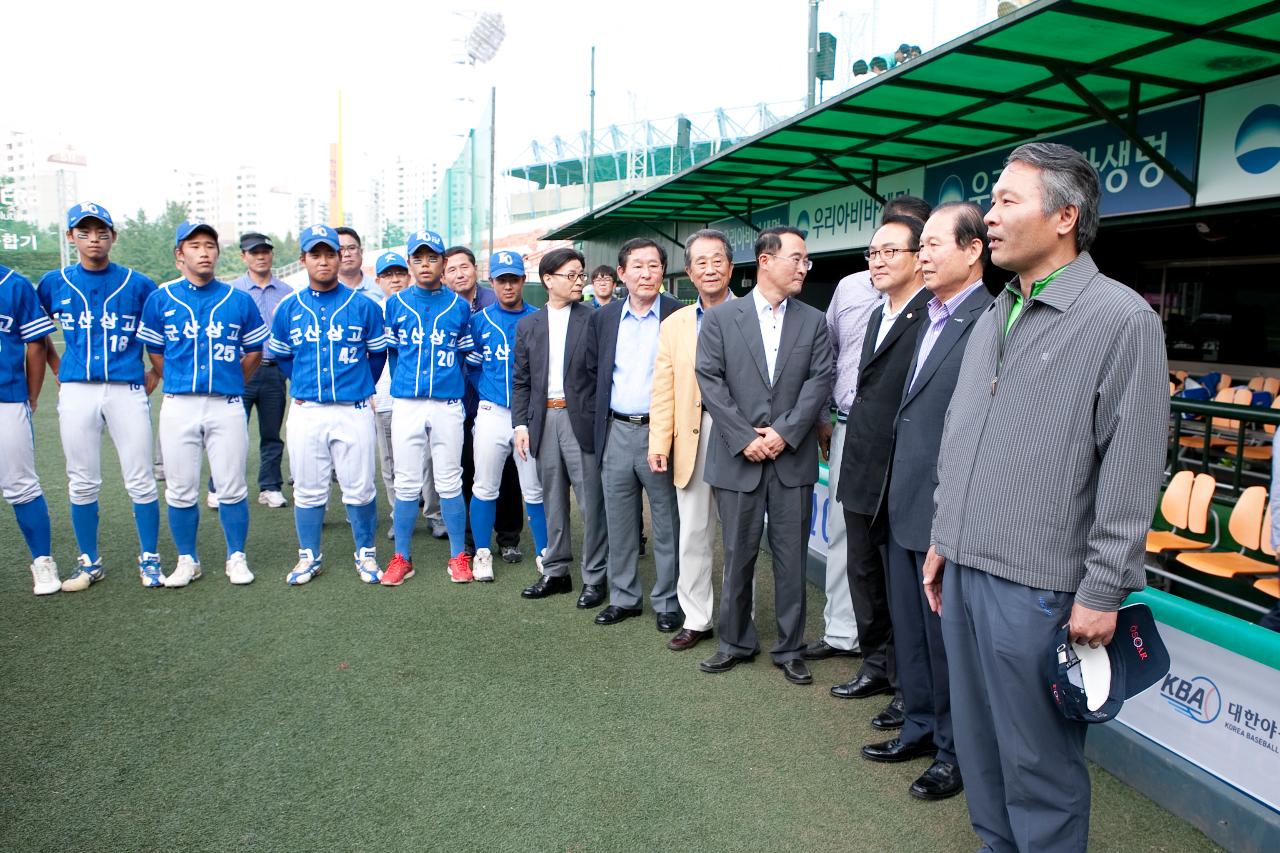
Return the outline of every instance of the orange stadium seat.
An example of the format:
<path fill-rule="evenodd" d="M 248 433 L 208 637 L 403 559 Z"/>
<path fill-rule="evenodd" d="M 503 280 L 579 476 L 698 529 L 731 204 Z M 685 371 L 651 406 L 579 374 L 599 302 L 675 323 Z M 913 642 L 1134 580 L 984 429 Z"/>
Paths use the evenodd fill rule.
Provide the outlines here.
<path fill-rule="evenodd" d="M 1145 550 L 1149 555 L 1172 551 L 1187 551 L 1208 549 L 1217 545 L 1218 537 L 1217 517 L 1210 510 L 1211 502 L 1216 489 L 1215 478 L 1208 474 L 1195 474 L 1189 470 L 1183 470 L 1174 475 L 1167 486 L 1160 504 L 1160 514 L 1173 530 L 1167 531 L 1151 531 L 1147 534 Z M 1184 531 L 1204 536 L 1208 529 L 1211 518 L 1214 530 L 1212 541 L 1203 541 L 1182 536 L 1178 531 Z"/>
<path fill-rule="evenodd" d="M 1242 455 L 1245 460 L 1258 462 L 1271 460 L 1273 444 L 1271 438 L 1276 433 L 1276 426 L 1272 424 L 1265 424 L 1262 429 L 1268 438 L 1261 443 L 1245 444 Z M 1232 444 L 1224 448 L 1226 453 L 1234 456 L 1237 452 L 1237 446 Z M 1280 395 L 1273 399 L 1270 409 L 1280 409 Z"/>
<path fill-rule="evenodd" d="M 1214 433 L 1210 438 L 1210 447 L 1224 448 L 1233 444 L 1241 423 L 1237 420 L 1224 418 L 1211 419 L 1206 429 L 1212 428 Z M 1223 387 L 1215 396 L 1213 401 L 1219 403 L 1242 405 L 1249 405 L 1252 399 L 1252 392 L 1248 389 Z M 1204 434 L 1182 434 L 1179 440 L 1180 446 L 1195 449 L 1204 447 Z"/>
<path fill-rule="evenodd" d="M 1274 397 L 1280 396 L 1280 377 L 1276 377 L 1268 377 L 1264 380 L 1264 384 L 1262 390 L 1270 394 Z"/>
<path fill-rule="evenodd" d="M 1254 486 L 1246 489 L 1240 496 L 1228 522 L 1228 529 L 1233 539 L 1242 546 L 1239 552 L 1198 552 L 1180 553 L 1175 557 L 1178 563 L 1199 572 L 1222 578 L 1231 578 L 1237 575 L 1262 575 L 1276 572 L 1275 550 L 1271 542 L 1271 508 L 1265 487 Z M 1260 552 L 1273 558 L 1265 562 L 1250 556 L 1248 552 Z"/>
<path fill-rule="evenodd" d="M 1258 375 L 1249 380 L 1247 387 L 1248 389 L 1256 391 L 1261 391 L 1263 388 L 1265 380 L 1263 376 Z"/>
<path fill-rule="evenodd" d="M 1255 580 L 1254 587 L 1266 594 L 1276 598 L 1280 598 L 1280 576 L 1273 578 L 1262 578 Z"/>

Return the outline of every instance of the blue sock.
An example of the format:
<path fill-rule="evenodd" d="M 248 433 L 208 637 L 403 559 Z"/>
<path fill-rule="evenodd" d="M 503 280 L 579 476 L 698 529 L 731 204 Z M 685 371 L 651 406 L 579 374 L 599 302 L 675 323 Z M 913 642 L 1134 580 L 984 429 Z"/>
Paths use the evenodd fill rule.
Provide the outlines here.
<path fill-rule="evenodd" d="M 448 531 L 451 553 L 451 557 L 466 551 L 465 538 L 467 522 L 467 509 L 465 499 L 460 494 L 453 497 L 440 499 L 442 517 Z"/>
<path fill-rule="evenodd" d="M 234 503 L 220 503 L 219 514 L 226 541 L 228 557 L 235 552 L 244 552 L 249 526 L 249 510 L 246 498 Z"/>
<path fill-rule="evenodd" d="M 482 500 L 473 495 L 470 504 L 470 520 L 472 536 L 477 549 L 489 549 L 491 545 L 492 535 L 496 517 L 496 500 Z"/>
<path fill-rule="evenodd" d="M 33 559 L 43 556 L 51 556 L 51 526 L 48 506 L 45 498 L 42 494 L 27 503 L 13 505 L 16 519 Z"/>
<path fill-rule="evenodd" d="M 319 560 L 321 552 L 322 533 L 326 506 L 310 507 L 300 507 L 295 504 L 295 520 L 300 550 L 310 550 L 314 559 Z"/>
<path fill-rule="evenodd" d="M 525 506 L 537 554 L 541 555 L 547 544 L 548 540 L 547 525 L 544 504 L 540 503 L 526 503 Z"/>
<path fill-rule="evenodd" d="M 413 530 L 418 516 L 418 500 L 402 500 L 397 498 L 394 503 L 393 512 L 393 527 L 396 553 L 401 554 L 406 560 L 411 559 L 411 546 Z"/>
<path fill-rule="evenodd" d="M 98 532 L 99 508 L 98 501 L 85 504 L 70 504 L 70 511 L 74 532 L 80 552 L 88 557 L 91 563 L 95 563 L 99 560 L 98 543 Z"/>
<path fill-rule="evenodd" d="M 197 545 L 199 518 L 199 506 L 194 506 L 182 508 L 170 505 L 168 509 L 169 526 L 179 555 L 188 555 L 198 561 L 197 550 Z"/>
<path fill-rule="evenodd" d="M 375 543 L 377 523 L 376 495 L 374 499 L 363 505 L 347 505 L 347 516 L 350 523 L 357 554 L 363 549 L 375 547 Z"/>
<path fill-rule="evenodd" d="M 158 553 L 158 541 L 160 517 L 158 499 L 147 503 L 133 503 L 135 521 L 142 553 Z"/>

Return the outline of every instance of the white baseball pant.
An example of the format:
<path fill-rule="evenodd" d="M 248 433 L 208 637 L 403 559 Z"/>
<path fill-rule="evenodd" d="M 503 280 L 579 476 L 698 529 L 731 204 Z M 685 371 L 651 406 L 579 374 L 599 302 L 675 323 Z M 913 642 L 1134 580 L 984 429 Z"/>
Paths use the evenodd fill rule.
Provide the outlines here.
<path fill-rule="evenodd" d="M 513 454 L 513 430 L 511 420 L 511 409 L 483 400 L 479 404 L 473 428 L 473 460 L 474 464 L 473 495 L 482 501 L 497 500 L 506 459 Z M 536 462 L 531 453 L 526 460 L 515 454 L 515 463 L 523 498 L 526 503 L 540 503 L 544 500 Z"/>
<path fill-rule="evenodd" d="M 165 394 L 160 413 L 160 441 L 166 468 L 165 494 L 167 504 L 180 508 L 195 506 L 199 499 L 203 451 L 207 452 L 214 491 L 221 503 L 236 503 L 247 498 L 246 471 L 248 448 L 248 429 L 241 396 L 189 395 Z"/>
<path fill-rule="evenodd" d="M 80 505 L 92 503 L 98 499 L 102 483 L 100 459 L 102 432 L 105 425 L 116 448 L 126 490 L 134 503 L 149 503 L 157 499 L 157 488 L 152 467 L 152 429 L 149 400 L 142 386 L 122 383 L 103 383 L 66 382 L 60 385 L 58 407 L 61 437 L 65 458 L 70 503 Z"/>
<path fill-rule="evenodd" d="M 0 403 L 0 488 L 6 501 L 11 504 L 24 504 L 40 496 L 42 492 L 35 466 L 34 438 L 30 408 L 26 402 Z"/>
<path fill-rule="evenodd" d="M 286 441 L 294 483 L 294 501 L 296 506 L 305 508 L 323 506 L 328 502 L 331 474 L 336 474 L 344 504 L 359 506 L 367 504 L 375 498 L 376 462 L 375 416 L 368 402 L 348 403 L 315 403 L 294 400 L 290 408 Z"/>
<path fill-rule="evenodd" d="M 453 498 L 462 493 L 462 472 L 461 459 L 465 414 L 462 401 L 414 398 L 395 398 L 392 411 L 392 454 L 394 458 L 394 487 L 397 500 L 418 501 L 424 479 L 421 461 L 429 444 L 432 469 L 436 491 L 442 499 Z"/>

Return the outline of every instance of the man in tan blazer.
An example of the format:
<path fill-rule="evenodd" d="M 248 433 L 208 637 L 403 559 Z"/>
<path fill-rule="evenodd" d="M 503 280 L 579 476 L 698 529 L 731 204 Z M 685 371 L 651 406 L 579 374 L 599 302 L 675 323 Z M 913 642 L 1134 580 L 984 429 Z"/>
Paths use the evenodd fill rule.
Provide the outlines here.
<path fill-rule="evenodd" d="M 695 370 L 697 339 L 704 311 L 734 297 L 728 288 L 733 273 L 732 248 L 725 233 L 708 229 L 695 232 L 685 242 L 685 270 L 700 295 L 696 303 L 676 311 L 661 327 L 651 397 L 648 462 L 655 473 L 672 470 L 680 522 L 677 597 L 685 617 L 682 629 L 666 645 L 675 652 L 690 648 L 711 633 L 713 602 L 712 561 L 715 526 L 718 516 L 711 488 L 702 477 L 712 423 L 710 414 L 703 409 Z"/>

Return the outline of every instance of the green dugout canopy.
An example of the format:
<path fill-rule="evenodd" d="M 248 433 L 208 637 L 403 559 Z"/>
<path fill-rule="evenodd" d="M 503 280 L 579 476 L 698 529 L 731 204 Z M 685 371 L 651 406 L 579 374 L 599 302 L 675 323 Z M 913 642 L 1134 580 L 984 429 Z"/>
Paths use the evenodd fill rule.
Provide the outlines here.
<path fill-rule="evenodd" d="M 551 232 L 546 238 L 579 240 L 620 223 L 707 222 L 733 218 L 757 228 L 752 214 L 802 197 L 851 186 L 882 203 L 880 179 L 1097 122 L 1109 124 L 1131 142 L 1135 154 L 1155 164 L 1193 200 L 1197 192 L 1194 177 L 1171 161 L 1139 131 L 1138 113 L 1272 75 L 1280 71 L 1280 0 L 1041 0 L 846 91 L 644 191 L 630 193 Z"/>

